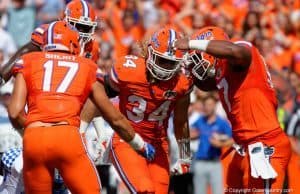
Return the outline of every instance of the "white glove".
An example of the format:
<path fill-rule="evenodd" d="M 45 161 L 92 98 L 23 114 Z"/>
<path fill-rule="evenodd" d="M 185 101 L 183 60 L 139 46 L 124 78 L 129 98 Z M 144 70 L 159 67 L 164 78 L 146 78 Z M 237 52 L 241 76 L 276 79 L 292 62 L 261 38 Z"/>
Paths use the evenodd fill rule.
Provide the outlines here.
<path fill-rule="evenodd" d="M 89 155 L 91 158 L 95 163 L 99 163 L 101 160 L 103 156 L 106 149 L 106 142 L 101 142 L 96 138 L 86 142 L 87 146 L 87 150 Z"/>
<path fill-rule="evenodd" d="M 248 149 L 250 158 L 251 176 L 255 178 L 259 178 L 260 177 L 263 179 L 272 179 L 277 177 L 277 173 L 276 172 L 273 168 L 269 161 L 269 160 L 268 156 L 265 156 L 263 143 L 259 142 L 256 142 L 256 143 L 248 145 Z"/>
<path fill-rule="evenodd" d="M 172 175 L 179 175 L 184 174 L 190 172 L 191 160 L 192 159 L 178 159 L 175 164 L 172 165 L 170 171 Z"/>

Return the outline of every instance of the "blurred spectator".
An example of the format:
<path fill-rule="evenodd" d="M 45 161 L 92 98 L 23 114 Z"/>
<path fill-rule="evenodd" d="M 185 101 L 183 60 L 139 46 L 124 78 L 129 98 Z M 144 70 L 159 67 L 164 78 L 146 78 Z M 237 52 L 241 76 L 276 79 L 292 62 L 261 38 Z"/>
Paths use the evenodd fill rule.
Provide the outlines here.
<path fill-rule="evenodd" d="M 99 68 L 101 69 L 104 74 L 108 74 L 109 73 L 114 61 L 113 58 L 113 50 L 112 45 L 108 42 L 102 42 L 100 45 L 100 55 L 98 63 Z"/>
<path fill-rule="evenodd" d="M 199 12 L 197 10 L 188 8 L 189 9 L 183 9 L 182 12 L 178 13 L 175 17 L 174 19 L 174 23 L 178 26 L 180 30 L 184 32 L 185 34 L 190 36 L 191 35 L 197 30 L 201 29 L 200 28 L 205 26 L 205 19 L 203 15 Z M 191 25 L 188 24 L 187 19 L 190 19 L 191 21 Z"/>
<path fill-rule="evenodd" d="M 217 99 L 213 95 L 209 95 L 203 99 L 203 116 L 200 116 L 198 120 L 192 125 L 191 138 L 199 138 L 200 142 L 196 153 L 193 162 L 193 166 L 192 171 L 194 174 L 193 182 L 194 180 L 194 193 L 197 194 L 201 193 L 203 194 L 207 193 L 207 185 L 210 185 L 212 190 L 212 194 L 218 194 L 223 193 L 223 180 L 221 162 L 220 163 L 221 148 L 225 146 L 231 146 L 233 142 L 231 129 L 227 121 L 222 119 L 216 115 L 216 109 Z"/>
<path fill-rule="evenodd" d="M 294 39 L 295 39 L 292 46 L 291 50 L 292 50 L 292 59 L 291 69 L 299 74 L 300 74 L 300 37 L 300 10 L 299 10 L 291 13 L 290 17 L 292 26 L 294 33 Z"/>
<path fill-rule="evenodd" d="M 291 143 L 292 153 L 290 161 L 288 165 L 287 174 L 288 189 L 289 188 L 291 192 L 288 193 L 295 194 L 299 194 L 300 192 L 300 186 L 296 178 L 294 177 L 299 177 L 300 175 L 300 139 L 299 141 L 300 133 L 300 107 L 299 103 L 295 103 L 294 111 L 290 117 L 289 122 L 288 122 L 285 130 L 287 134 L 289 137 Z"/>
<path fill-rule="evenodd" d="M 136 41 L 140 40 L 142 37 L 142 26 L 140 23 L 136 23 L 136 12 L 131 9 L 120 10 L 116 3 L 112 4 L 109 13 L 109 23 L 111 27 L 115 37 L 116 42 L 115 47 L 116 56 L 117 58 L 121 56 L 126 55 L 129 53 L 129 49 L 132 44 Z M 135 1 L 133 2 L 137 3 L 140 1 Z M 139 8 L 138 4 L 136 7 Z M 138 20 L 141 21 L 143 20 Z"/>
<path fill-rule="evenodd" d="M 25 0 L 12 0 L 12 5 L 8 8 L 6 13 L 7 15 L 7 24 L 6 26 L 8 31 L 12 36 L 17 46 L 18 47 L 22 46 L 30 40 L 31 33 L 33 30 L 35 26 L 35 8 L 33 4 L 28 6 L 25 4 Z"/>
<path fill-rule="evenodd" d="M 255 12 L 248 12 L 248 13 L 245 18 L 243 26 L 243 32 L 242 36 L 244 37 L 246 41 L 253 42 L 254 42 L 256 38 L 257 38 L 262 35 L 261 34 L 260 20 L 259 14 Z"/>
<path fill-rule="evenodd" d="M 156 0 L 152 1 L 145 1 L 143 5 L 143 20 L 144 28 L 147 29 L 152 28 L 150 27 L 155 26 L 160 19 L 159 16 L 160 7 L 159 6 L 159 0 Z"/>
<path fill-rule="evenodd" d="M 37 25 L 40 25 L 45 23 L 49 23 L 58 19 L 63 15 L 63 11 L 65 7 L 65 2 L 62 0 L 43 0 L 41 7 L 39 7 L 37 14 Z"/>
<path fill-rule="evenodd" d="M 3 86 L 1 86 L 0 91 L 0 153 L 2 153 L 6 151 L 11 148 L 16 148 L 21 147 L 22 141 L 22 139 L 19 133 L 15 130 L 13 128 L 8 117 L 7 108 L 13 88 L 13 84 L 12 82 L 8 82 Z"/>
<path fill-rule="evenodd" d="M 11 56 L 16 52 L 16 47 L 13 39 L 9 33 L 3 29 L 2 25 L 0 23 L 0 48 L 2 56 L 2 61 L 0 63 L 0 68 L 3 62 L 4 62 Z"/>

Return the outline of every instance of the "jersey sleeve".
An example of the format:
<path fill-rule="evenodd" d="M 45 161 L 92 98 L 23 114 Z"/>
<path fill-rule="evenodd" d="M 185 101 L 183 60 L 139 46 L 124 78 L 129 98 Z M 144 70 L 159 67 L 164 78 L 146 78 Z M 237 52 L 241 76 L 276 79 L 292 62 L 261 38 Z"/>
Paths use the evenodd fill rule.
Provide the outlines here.
<path fill-rule="evenodd" d="M 116 64 L 114 65 L 113 65 L 109 74 L 109 77 L 113 84 L 116 84 L 114 85 L 119 86 L 121 81 L 119 76 L 120 72 L 118 72 L 118 68 L 119 69 L 117 64 Z"/>
<path fill-rule="evenodd" d="M 97 68 L 96 75 L 97 81 L 101 82 L 100 83 L 104 84 L 104 78 L 106 74 L 99 68 Z"/>
<path fill-rule="evenodd" d="M 48 24 L 44 24 L 40 26 L 36 28 L 35 28 L 31 35 L 31 42 L 35 45 L 41 47 L 44 45 L 44 36 L 47 30 L 49 25 Z"/>
<path fill-rule="evenodd" d="M 24 56 L 23 56 L 17 60 L 16 61 L 14 64 L 14 65 L 11 71 L 13 76 L 15 76 L 19 73 L 22 73 L 25 77 L 28 73 L 28 67 L 29 69 L 28 60 L 28 56 L 27 58 L 25 54 Z"/>

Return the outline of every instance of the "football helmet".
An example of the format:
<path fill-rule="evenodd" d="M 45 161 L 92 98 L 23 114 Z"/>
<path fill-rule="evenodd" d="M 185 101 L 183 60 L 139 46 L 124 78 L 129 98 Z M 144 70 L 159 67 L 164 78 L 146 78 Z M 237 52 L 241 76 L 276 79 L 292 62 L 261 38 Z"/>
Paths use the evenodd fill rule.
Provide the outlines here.
<path fill-rule="evenodd" d="M 173 43 L 180 35 L 174 30 L 170 28 L 166 28 L 154 33 L 151 37 L 147 48 L 148 52 L 146 63 L 147 68 L 153 77 L 159 80 L 163 80 L 165 81 L 170 79 L 177 73 L 180 68 L 180 63 L 183 58 L 183 52 L 178 50 L 173 50 Z"/>
<path fill-rule="evenodd" d="M 84 0 L 74 0 L 67 4 L 65 11 L 65 19 L 68 23 L 72 25 L 79 31 L 80 37 L 84 44 L 90 41 L 97 25 L 96 18 L 96 14 L 94 10 L 90 4 Z"/>
<path fill-rule="evenodd" d="M 71 53 L 71 54 L 78 55 L 80 52 L 79 35 L 77 30 L 72 26 L 63 21 L 57 21 L 49 24 L 49 26 L 43 36 L 44 40 L 44 42 L 43 40 L 44 46 L 42 47 L 44 51 L 67 51 Z"/>
<path fill-rule="evenodd" d="M 187 56 L 188 66 L 192 68 L 191 72 L 196 78 L 200 80 L 204 80 L 215 75 L 215 65 L 217 64 L 218 60 L 217 58 L 204 52 L 203 52 L 195 50 L 191 52 L 190 52 L 188 58 Z M 211 26 L 209 27 L 205 27 L 201 29 L 192 35 L 191 39 L 194 40 L 229 40 L 228 36 L 222 29 L 218 27 Z"/>

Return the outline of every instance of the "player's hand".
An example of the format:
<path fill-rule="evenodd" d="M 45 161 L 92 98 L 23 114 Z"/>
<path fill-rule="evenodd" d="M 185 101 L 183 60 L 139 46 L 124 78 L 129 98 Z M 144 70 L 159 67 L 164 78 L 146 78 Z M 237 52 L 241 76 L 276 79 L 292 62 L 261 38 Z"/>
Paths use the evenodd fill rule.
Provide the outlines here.
<path fill-rule="evenodd" d="M 175 164 L 174 163 L 171 167 L 171 174 L 175 175 L 179 175 L 184 174 L 190 172 L 191 160 L 192 159 L 178 159 Z"/>
<path fill-rule="evenodd" d="M 154 159 L 155 155 L 155 148 L 149 143 L 145 142 L 141 136 L 137 133 L 136 132 L 133 138 L 130 142 L 128 142 L 131 147 L 144 157 L 149 161 L 152 161 Z"/>
<path fill-rule="evenodd" d="M 183 38 L 181 38 L 174 41 L 173 44 L 173 49 L 177 50 L 175 49 L 185 50 L 189 50 L 189 38 L 187 37 Z"/>
<path fill-rule="evenodd" d="M 142 149 L 138 150 L 138 154 L 139 153 L 143 156 L 149 161 L 152 161 L 154 159 L 155 155 L 155 148 L 150 144 L 146 142 L 145 143 Z"/>

